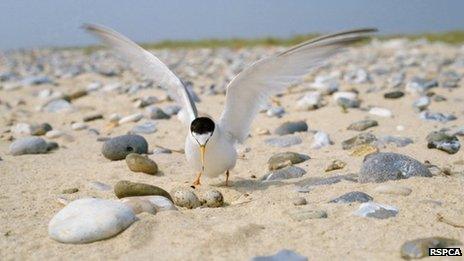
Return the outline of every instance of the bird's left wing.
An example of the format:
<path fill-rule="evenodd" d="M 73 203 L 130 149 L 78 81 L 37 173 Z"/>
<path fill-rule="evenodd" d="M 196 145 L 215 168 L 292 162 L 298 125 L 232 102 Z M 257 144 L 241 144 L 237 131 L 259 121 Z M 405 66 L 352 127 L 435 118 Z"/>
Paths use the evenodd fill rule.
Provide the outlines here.
<path fill-rule="evenodd" d="M 229 84 L 227 88 L 226 101 L 225 107 L 219 122 L 220 126 L 237 142 L 242 142 L 248 135 L 251 124 L 260 107 L 270 96 L 281 92 L 290 85 L 298 81 L 313 68 L 321 66 L 327 58 L 341 51 L 347 45 L 366 38 L 368 34 L 376 31 L 376 29 L 359 29 L 357 30 L 347 31 L 321 37 L 303 43 L 290 48 L 276 55 L 260 60 L 237 75 Z"/>
<path fill-rule="evenodd" d="M 195 105 L 186 88 L 180 79 L 163 63 L 151 53 L 141 47 L 126 37 L 111 29 L 100 25 L 86 24 L 82 26 L 86 31 L 99 38 L 104 43 L 115 50 L 125 60 L 130 63 L 133 68 L 137 71 L 153 81 L 157 85 L 161 86 L 167 90 L 169 94 L 178 104 L 182 106 L 183 114 L 187 116 L 186 123 L 188 126 L 197 116 L 197 111 Z"/>

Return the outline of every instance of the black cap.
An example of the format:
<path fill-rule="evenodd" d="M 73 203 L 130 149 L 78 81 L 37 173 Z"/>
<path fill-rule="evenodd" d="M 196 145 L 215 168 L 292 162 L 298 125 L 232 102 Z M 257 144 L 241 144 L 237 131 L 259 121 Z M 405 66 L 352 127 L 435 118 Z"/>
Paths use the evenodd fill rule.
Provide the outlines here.
<path fill-rule="evenodd" d="M 192 121 L 190 128 L 190 130 L 192 133 L 203 134 L 207 133 L 211 133 L 214 131 L 215 127 L 215 123 L 210 118 L 206 117 L 199 117 Z"/>

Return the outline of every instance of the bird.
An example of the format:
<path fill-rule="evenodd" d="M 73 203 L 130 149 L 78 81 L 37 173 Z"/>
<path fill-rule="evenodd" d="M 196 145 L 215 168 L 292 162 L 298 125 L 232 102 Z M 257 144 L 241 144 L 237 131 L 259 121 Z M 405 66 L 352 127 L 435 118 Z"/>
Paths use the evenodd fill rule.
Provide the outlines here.
<path fill-rule="evenodd" d="M 125 36 L 105 26 L 94 24 L 84 24 L 83 28 L 89 33 L 95 36 L 106 45 L 114 50 L 120 57 L 131 65 L 132 69 L 142 74 L 156 84 L 166 89 L 168 93 L 182 108 L 180 113 L 188 131 L 185 140 L 185 154 L 187 161 L 196 173 L 192 188 L 201 185 L 201 176 L 216 177 L 222 174 L 226 174 L 225 185 L 228 186 L 230 170 L 236 166 L 237 154 L 236 146 L 248 137 L 252 122 L 259 110 L 272 96 L 282 92 L 288 87 L 298 82 L 312 70 L 325 64 L 330 57 L 345 50 L 347 46 L 368 38 L 373 33 L 378 30 L 374 28 L 363 28 L 340 32 L 323 36 L 303 42 L 287 49 L 259 60 L 244 69 L 231 80 L 226 89 L 226 100 L 223 111 L 218 121 L 214 121 L 210 116 L 200 116 L 193 100 L 185 84 L 161 61 L 153 54 L 140 46 Z"/>

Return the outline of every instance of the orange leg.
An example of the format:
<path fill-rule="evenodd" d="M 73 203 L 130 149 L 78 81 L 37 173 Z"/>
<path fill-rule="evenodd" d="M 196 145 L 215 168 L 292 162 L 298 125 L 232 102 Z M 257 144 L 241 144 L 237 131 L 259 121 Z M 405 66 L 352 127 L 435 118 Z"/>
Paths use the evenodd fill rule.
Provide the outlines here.
<path fill-rule="evenodd" d="M 226 177 L 225 186 L 230 186 L 228 185 L 229 175 L 229 170 L 227 170 L 226 173 Z"/>
<path fill-rule="evenodd" d="M 200 181 L 202 173 L 203 172 L 198 172 L 198 173 L 193 183 L 194 186 L 198 186 L 201 185 Z"/>

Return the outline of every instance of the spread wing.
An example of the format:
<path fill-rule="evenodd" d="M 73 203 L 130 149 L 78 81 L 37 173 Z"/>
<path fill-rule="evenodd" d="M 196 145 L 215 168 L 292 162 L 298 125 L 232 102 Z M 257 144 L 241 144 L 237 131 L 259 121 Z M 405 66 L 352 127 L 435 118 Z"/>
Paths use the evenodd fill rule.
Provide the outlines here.
<path fill-rule="evenodd" d="M 156 84 L 166 89 L 171 97 L 180 105 L 182 106 L 184 116 L 187 116 L 187 120 L 186 124 L 190 125 L 190 122 L 194 120 L 197 116 L 197 111 L 195 105 L 186 88 L 182 82 L 167 66 L 151 53 L 141 47 L 126 37 L 115 31 L 109 28 L 98 25 L 90 24 L 86 24 L 82 26 L 87 32 L 95 36 L 108 46 L 112 48 L 125 60 L 130 63 L 133 69 L 141 73 L 146 77 L 152 80 Z"/>
<path fill-rule="evenodd" d="M 325 60 L 331 56 L 343 50 L 345 46 L 366 38 L 368 34 L 377 31 L 376 29 L 359 29 L 357 30 L 347 31 L 320 37 L 297 45 L 275 55 L 258 61 L 237 75 L 229 84 L 227 88 L 226 101 L 225 108 L 221 116 L 219 123 L 222 129 L 229 133 L 234 140 L 241 143 L 248 135 L 251 124 L 261 105 L 271 96 L 283 91 L 287 87 L 297 82 L 312 69 L 322 65 Z"/>

